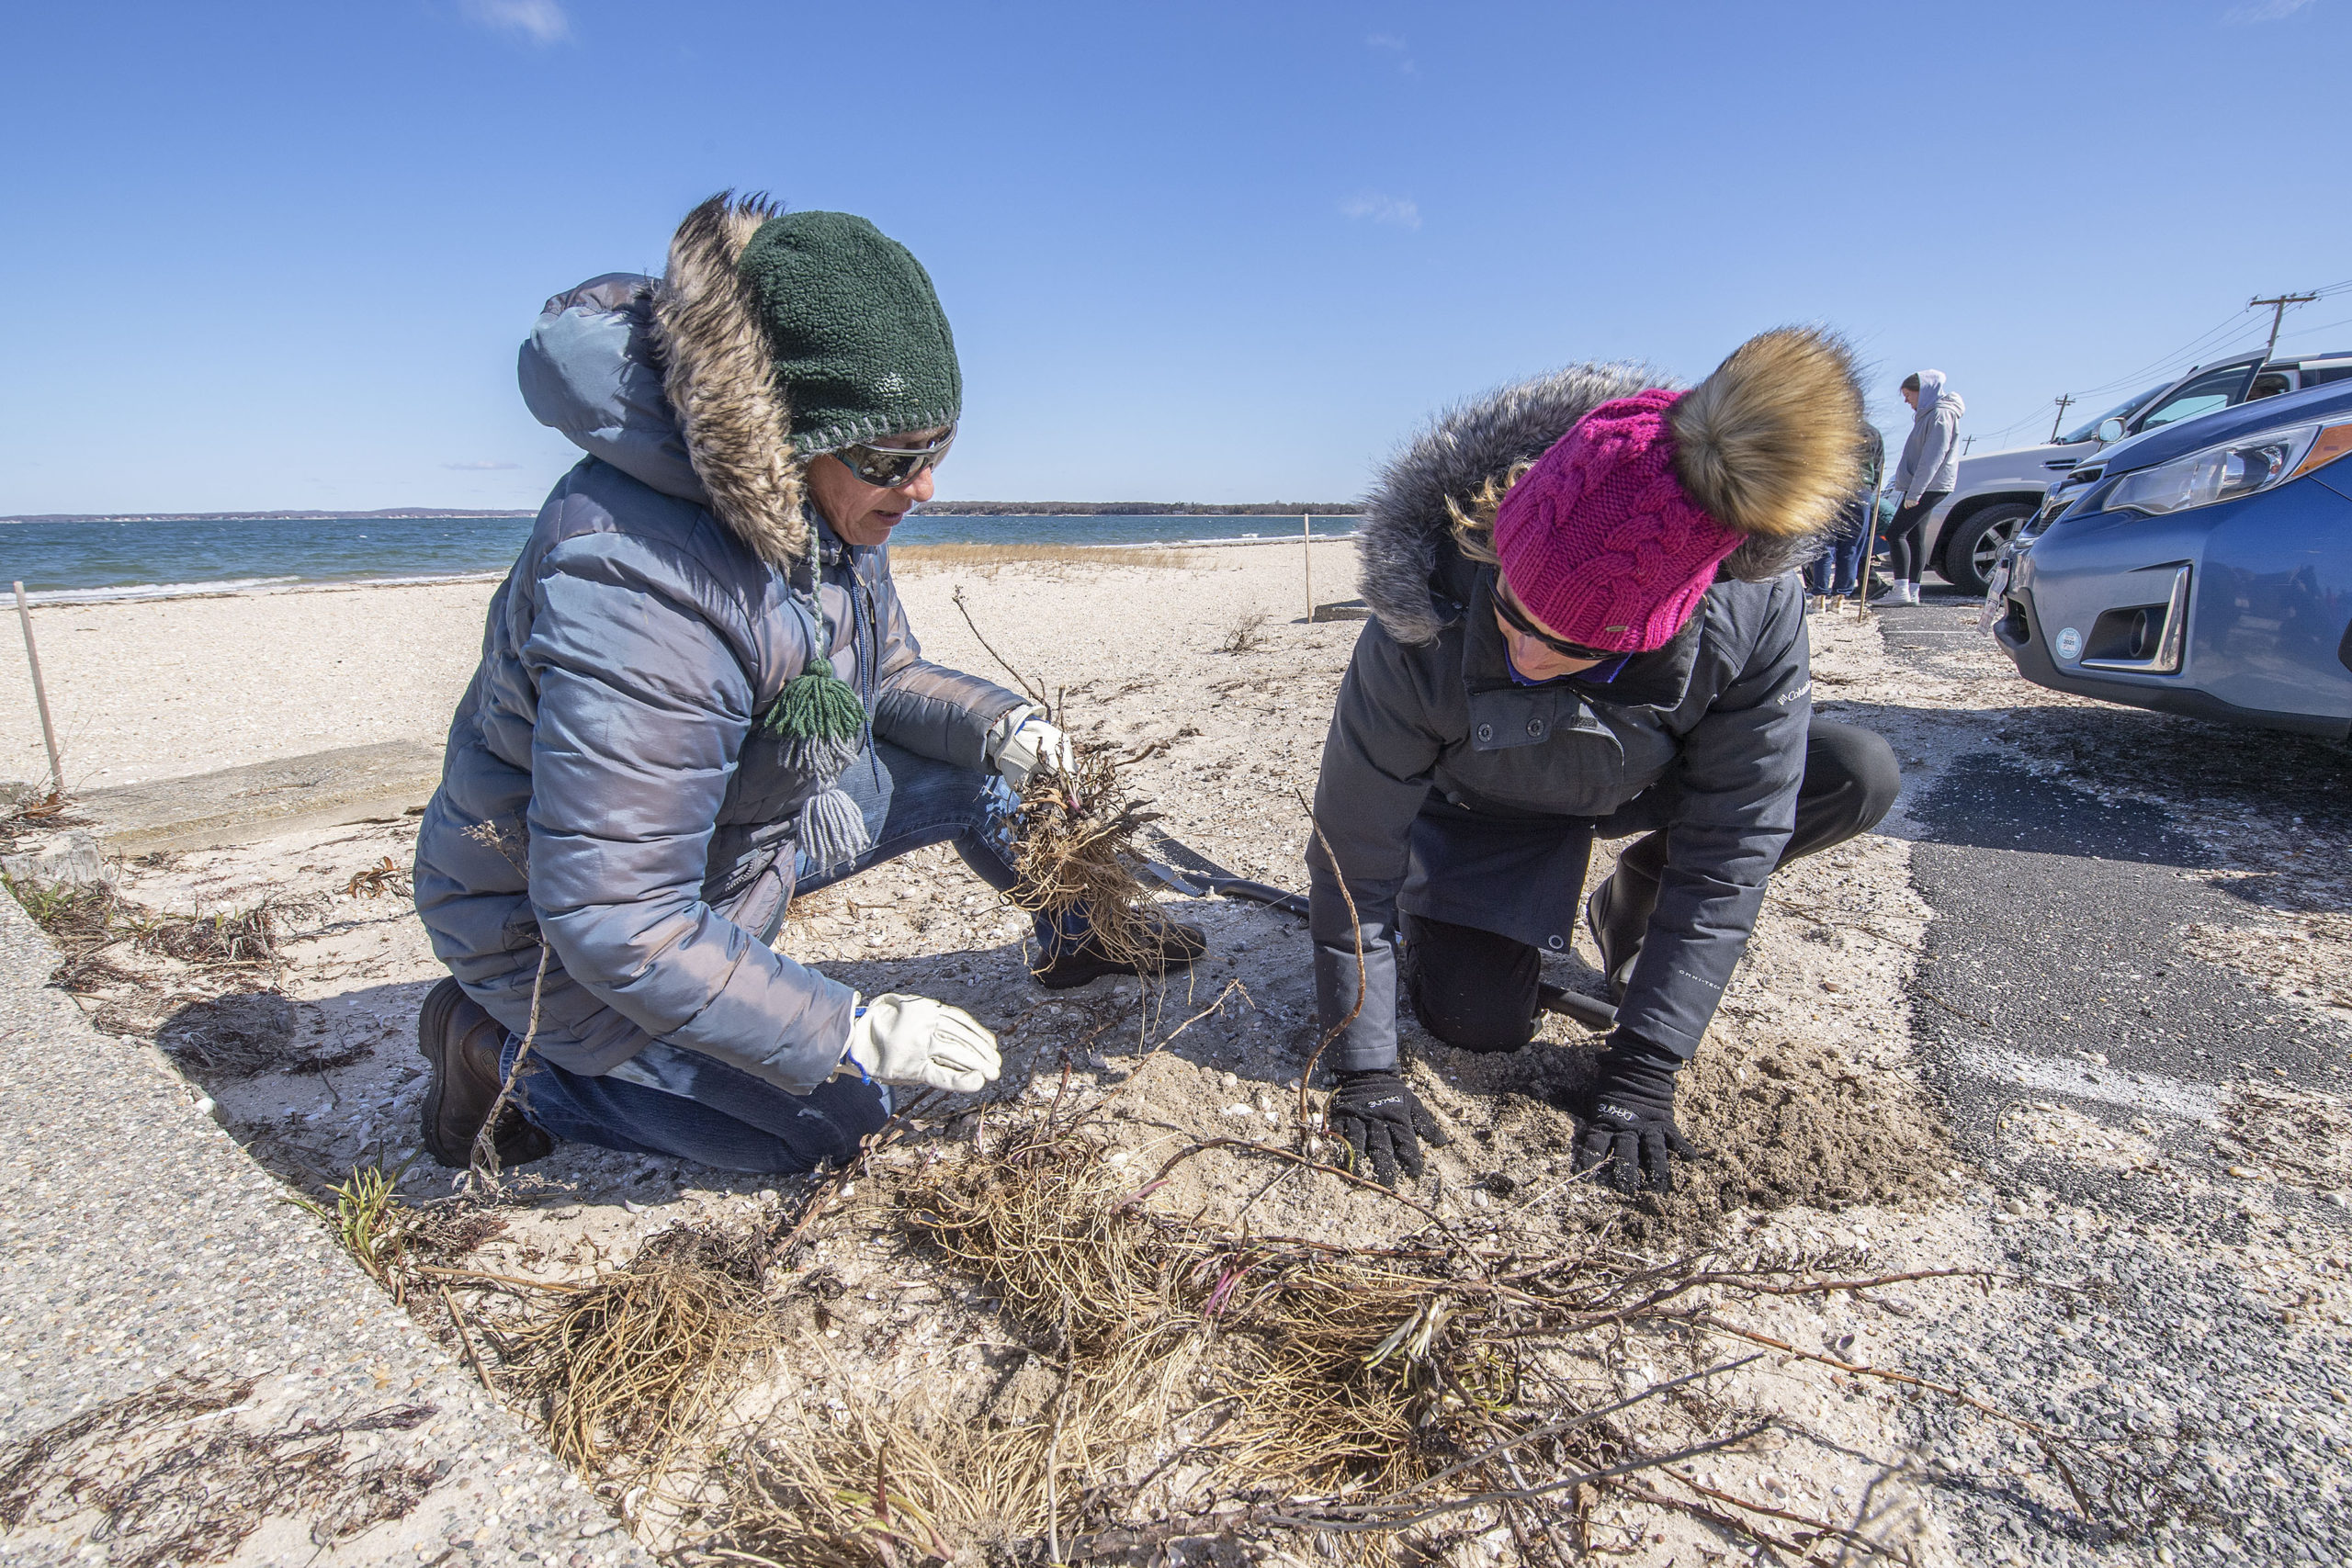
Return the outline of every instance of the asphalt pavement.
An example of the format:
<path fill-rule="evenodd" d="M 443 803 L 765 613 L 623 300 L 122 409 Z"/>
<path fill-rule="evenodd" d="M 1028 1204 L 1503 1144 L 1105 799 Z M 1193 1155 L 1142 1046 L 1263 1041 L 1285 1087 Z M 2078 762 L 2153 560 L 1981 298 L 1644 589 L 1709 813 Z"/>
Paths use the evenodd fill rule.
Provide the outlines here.
<path fill-rule="evenodd" d="M 2021 1492 L 1946 1475 L 1951 1500 L 1988 1562 L 2352 1562 L 2352 1514 L 2342 1457 L 2352 1448 L 2344 1328 L 2286 1305 L 2285 1285 L 2339 1268 L 2352 1233 L 2341 1193 L 2251 1168 L 2228 1137 L 2254 1107 L 2276 1106 L 2288 1132 L 2343 1104 L 2352 1034 L 2327 1015 L 2188 951 L 2188 932 L 2267 930 L 2277 912 L 2338 908 L 2352 829 L 2352 751 L 2297 737 L 2237 731 L 2110 705 L 1905 711 L 1862 702 L 1849 716 L 1933 744 L 1904 800 L 1917 888 L 1933 915 L 1911 988 L 1913 1038 L 1960 1147 L 1988 1178 L 1996 1231 L 2018 1272 L 2089 1293 L 2011 1296 L 1940 1354 L 1944 1371 L 2079 1434 L 2147 1445 L 2129 1540 L 2034 1507 Z M 1984 676 L 1986 651 L 1962 598 L 1932 592 L 1928 604 L 1880 613 L 1887 649 L 1922 675 Z M 1952 1414 L 1922 1408 L 1926 1447 L 1957 1440 Z"/>

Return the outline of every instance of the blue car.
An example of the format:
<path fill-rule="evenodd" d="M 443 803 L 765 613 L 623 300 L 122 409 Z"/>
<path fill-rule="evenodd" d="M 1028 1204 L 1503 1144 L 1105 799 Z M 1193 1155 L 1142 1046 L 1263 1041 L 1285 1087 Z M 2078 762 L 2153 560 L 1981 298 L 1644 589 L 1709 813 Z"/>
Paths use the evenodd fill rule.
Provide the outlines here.
<path fill-rule="evenodd" d="M 2151 432 L 2113 446 L 2082 466 L 2018 537 L 1996 592 L 1994 634 L 2024 677 L 2052 689 L 2169 713 L 2343 739 L 2352 732 L 2352 386 L 2336 384 L 2261 400 Z"/>

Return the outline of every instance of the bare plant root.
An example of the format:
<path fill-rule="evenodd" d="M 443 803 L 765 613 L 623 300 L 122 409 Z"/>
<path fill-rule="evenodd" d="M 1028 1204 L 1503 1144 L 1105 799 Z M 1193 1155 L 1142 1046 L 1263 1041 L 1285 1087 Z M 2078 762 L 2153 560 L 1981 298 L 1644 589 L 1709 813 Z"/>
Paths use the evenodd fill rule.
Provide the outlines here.
<path fill-rule="evenodd" d="M 1162 961 L 1161 925 L 1138 871 L 1141 860 L 1132 842 L 1138 831 L 1159 818 L 1130 796 L 1121 778 L 1121 765 L 1110 748 L 1081 740 L 1074 742 L 1075 764 L 1070 771 L 1040 767 L 1023 788 L 1014 868 L 1020 879 L 1010 897 L 1025 911 L 1054 916 L 1082 909 L 1088 920 L 1091 943 L 1103 955 L 1151 976 Z"/>
<path fill-rule="evenodd" d="M 1018 880 L 1009 897 L 1023 911 L 1052 917 L 1084 910 L 1093 947 L 1104 956 L 1152 977 L 1164 966 L 1163 924 L 1153 909 L 1133 840 L 1141 828 L 1159 818 L 1129 793 L 1121 776 L 1123 767 L 1142 758 L 1118 759 L 1109 746 L 1072 738 L 1072 767 L 1040 766 L 1023 788 L 1013 863 Z M 958 589 L 952 601 L 981 645 L 1034 703 L 1048 711 L 1057 726 L 1068 728 L 1062 704 L 1049 702 L 1044 686 L 1008 662 L 981 633 Z"/>
<path fill-rule="evenodd" d="M 996 1430 L 939 1416 L 919 1389 L 887 1409 L 795 1411 L 729 1465 L 728 1541 L 745 1560 L 802 1564 L 971 1559 L 975 1553 L 1076 1560 L 1203 1533 L 1307 1531 L 1381 1554 L 1400 1531 L 1428 1540 L 1502 1522 L 1533 1544 L 1552 1529 L 1576 1488 L 1749 1440 L 1769 1424 L 1726 1416 L 1668 1453 L 1643 1449 L 1624 1417 L 1692 1379 L 1612 1399 L 1578 1362 L 1633 1323 L 1662 1318 L 1686 1282 L 1603 1250 L 1514 1263 L 1509 1269 L 1442 1228 L 1389 1248 L 1349 1248 L 1303 1238 L 1244 1237 L 1151 1213 L 1082 1134 L 1042 1124 L 961 1164 L 935 1164 L 908 1179 L 897 1198 L 899 1221 L 983 1284 L 1060 1370 L 1060 1392 L 1037 1417 Z"/>
<path fill-rule="evenodd" d="M 257 1431 L 229 1418 L 194 1423 L 244 1404 L 253 1382 L 209 1383 L 175 1379 L 83 1413 L 0 1451 L 0 1531 L 57 1529 L 85 1539 L 99 1561 L 123 1568 L 172 1568 L 227 1561 L 264 1523 L 289 1516 L 310 1516 L 311 1542 L 326 1548 L 410 1512 L 435 1483 L 434 1466 L 356 1456 L 345 1439 L 354 1434 L 413 1428 L 436 1413 L 429 1404 L 393 1405 L 333 1424 L 307 1423 L 287 1431 Z"/>
<path fill-rule="evenodd" d="M 776 1333 L 761 1292 L 757 1243 L 753 1237 L 676 1227 L 654 1235 L 625 1268 L 585 1285 L 555 1289 L 503 1339 L 503 1355 L 539 1409 L 549 1444 L 560 1458 L 586 1473 L 605 1478 L 657 1476 L 709 1436 L 751 1373 L 774 1348 Z"/>

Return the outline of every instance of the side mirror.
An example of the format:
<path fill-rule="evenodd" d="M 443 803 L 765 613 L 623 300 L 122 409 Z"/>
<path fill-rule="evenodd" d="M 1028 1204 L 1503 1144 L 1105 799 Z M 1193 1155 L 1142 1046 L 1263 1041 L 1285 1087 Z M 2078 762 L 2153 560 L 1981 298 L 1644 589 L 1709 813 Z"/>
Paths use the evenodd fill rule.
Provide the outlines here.
<path fill-rule="evenodd" d="M 2095 435 L 2102 445 L 2112 444 L 2122 440 L 2125 434 L 2125 425 L 2120 418 L 2110 417 L 2101 422 L 2096 428 Z"/>

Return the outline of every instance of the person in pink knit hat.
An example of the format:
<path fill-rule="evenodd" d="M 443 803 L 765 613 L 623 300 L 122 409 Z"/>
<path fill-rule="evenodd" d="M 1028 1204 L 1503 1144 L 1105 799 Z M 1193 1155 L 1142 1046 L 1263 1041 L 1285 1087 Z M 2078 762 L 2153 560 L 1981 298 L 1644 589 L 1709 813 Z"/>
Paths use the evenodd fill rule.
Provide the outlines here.
<path fill-rule="evenodd" d="M 1891 749 L 1871 732 L 1812 717 L 1802 567 L 1854 487 L 1860 401 L 1849 353 L 1825 333 L 1783 329 L 1749 340 L 1696 389 L 1677 391 L 1640 367 L 1586 365 L 1508 389 L 1442 417 L 1383 472 L 1360 533 L 1363 595 L 1374 611 L 1341 686 L 1325 748 L 1307 853 L 1322 1064 L 1335 1072 L 1328 1125 L 1383 1182 L 1422 1172 L 1422 1143 L 1449 1141 L 1406 1077 L 1396 1018 L 1399 990 L 1432 1036 L 1453 1049 L 1503 1053 L 1529 1045 L 1546 997 L 1544 959 L 1569 955 L 1580 902 L 1616 1014 L 1594 1069 L 1574 1165 L 1626 1191 L 1671 1189 L 1671 1159 L 1698 1154 L 1673 1117 L 1675 1075 L 1693 1055 L 1743 951 L 1773 870 L 1871 829 L 1890 808 L 1901 784 Z M 1636 836 L 1588 898 L 1582 889 L 1593 840 Z"/>

